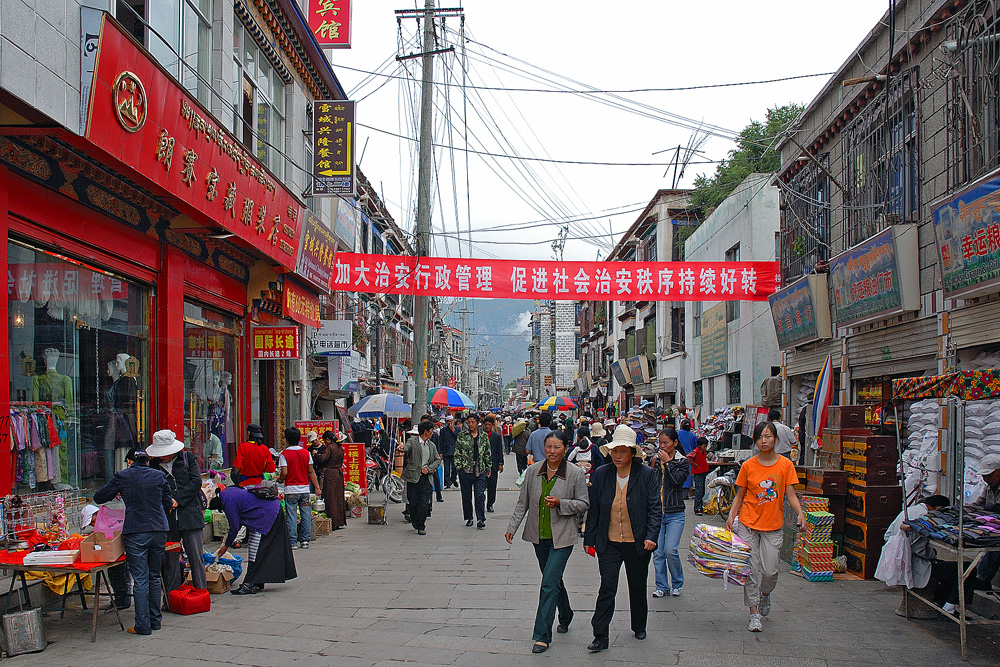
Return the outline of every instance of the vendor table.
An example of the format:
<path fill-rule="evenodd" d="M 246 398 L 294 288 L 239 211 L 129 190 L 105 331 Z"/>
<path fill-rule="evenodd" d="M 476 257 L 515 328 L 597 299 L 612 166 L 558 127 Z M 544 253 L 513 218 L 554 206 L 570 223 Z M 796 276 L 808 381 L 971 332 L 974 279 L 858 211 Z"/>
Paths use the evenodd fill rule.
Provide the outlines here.
<path fill-rule="evenodd" d="M 90 574 L 94 582 L 94 597 L 92 615 L 91 642 L 96 642 L 101 593 L 101 583 L 104 583 L 107 594 L 120 626 L 123 632 L 125 628 L 118 609 L 113 601 L 113 592 L 107 572 L 110 568 L 126 562 L 124 554 L 118 561 L 111 563 L 84 563 L 78 562 L 71 565 L 52 565 L 44 566 L 0 561 L 0 570 L 14 571 L 3 613 L 7 613 L 17 580 L 21 581 L 21 588 L 19 594 L 23 596 L 23 605 L 29 609 L 31 606 L 25 572 L 41 572 L 59 575 L 75 576 L 75 587 L 79 594 L 83 610 L 88 611 L 81 579 L 81 575 Z M 74 586 L 65 587 L 61 600 L 61 609 L 60 618 L 64 617 L 66 598 L 72 594 Z"/>
<path fill-rule="evenodd" d="M 965 591 L 965 582 L 975 571 L 978 565 L 986 553 L 995 552 L 1000 552 L 1000 546 L 990 547 L 971 547 L 960 544 L 956 546 L 935 538 L 927 538 L 933 547 L 956 555 L 957 559 L 959 604 L 955 614 L 949 613 L 926 597 L 911 590 L 907 590 L 904 599 L 904 609 L 907 619 L 909 619 L 909 595 L 917 598 L 949 619 L 959 624 L 962 660 L 967 660 L 967 626 L 972 625 L 1000 624 L 1000 620 L 968 620 L 967 615 Z M 971 563 L 966 568 L 964 560 L 966 556 L 972 557 Z"/>

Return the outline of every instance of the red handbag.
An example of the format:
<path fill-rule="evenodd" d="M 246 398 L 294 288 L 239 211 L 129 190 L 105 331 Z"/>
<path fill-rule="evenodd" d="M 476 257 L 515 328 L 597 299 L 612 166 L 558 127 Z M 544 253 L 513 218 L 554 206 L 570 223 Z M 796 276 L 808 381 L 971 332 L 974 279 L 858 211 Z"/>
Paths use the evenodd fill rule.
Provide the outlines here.
<path fill-rule="evenodd" d="M 211 598 L 209 592 L 204 589 L 198 589 L 186 584 L 173 591 L 169 592 L 168 596 L 169 608 L 172 613 L 183 615 L 188 615 L 206 612 L 210 611 L 211 603 Z"/>

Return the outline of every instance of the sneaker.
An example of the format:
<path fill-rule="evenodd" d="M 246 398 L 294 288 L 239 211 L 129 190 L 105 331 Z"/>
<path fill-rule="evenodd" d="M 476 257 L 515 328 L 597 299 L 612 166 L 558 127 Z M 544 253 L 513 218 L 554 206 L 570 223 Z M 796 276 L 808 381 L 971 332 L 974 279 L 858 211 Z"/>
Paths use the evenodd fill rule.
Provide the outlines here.
<path fill-rule="evenodd" d="M 657 589 L 651 594 L 655 598 L 661 598 L 665 597 L 667 594 L 666 590 Z"/>
<path fill-rule="evenodd" d="M 759 612 L 762 617 L 768 615 L 771 609 L 771 601 L 769 595 L 763 595 L 763 593 L 760 597 L 759 608 Z"/>
<path fill-rule="evenodd" d="M 671 591 L 671 596 L 676 597 L 680 596 L 681 594 L 681 588 L 672 588 Z"/>
<path fill-rule="evenodd" d="M 301 549 L 308 549 L 309 547 L 309 542 L 306 541 L 301 543 L 300 546 Z"/>
<path fill-rule="evenodd" d="M 299 548 L 297 543 L 292 543 L 291 545 L 291 549 L 294 550 L 295 550 Z"/>
<path fill-rule="evenodd" d="M 468 527 L 474 526 L 473 525 L 473 521 L 474 520 L 471 519 L 467 520 L 465 525 Z"/>
<path fill-rule="evenodd" d="M 418 529 L 417 532 L 418 535 L 426 535 L 426 530 L 424 529 Z"/>
<path fill-rule="evenodd" d="M 753 632 L 762 632 L 762 623 L 761 616 L 758 612 L 758 614 L 750 614 L 748 626 L 748 631 Z"/>
<path fill-rule="evenodd" d="M 477 529 L 479 529 L 481 530 L 485 528 L 485 521 L 479 521 L 477 524 Z"/>

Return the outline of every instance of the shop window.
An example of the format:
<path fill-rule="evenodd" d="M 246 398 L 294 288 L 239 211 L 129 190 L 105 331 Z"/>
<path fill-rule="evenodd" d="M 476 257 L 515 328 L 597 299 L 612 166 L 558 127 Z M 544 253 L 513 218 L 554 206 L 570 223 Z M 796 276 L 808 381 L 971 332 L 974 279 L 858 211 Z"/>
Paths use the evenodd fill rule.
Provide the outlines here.
<path fill-rule="evenodd" d="M 237 414 L 237 389 L 240 385 L 236 362 L 238 349 L 238 329 L 236 320 L 233 316 L 214 311 L 187 300 L 184 307 L 185 349 L 185 439 L 203 470 L 228 468 L 239 437 Z"/>
<path fill-rule="evenodd" d="M 703 381 L 700 380 L 693 383 L 692 400 L 693 406 L 699 406 L 704 404 L 704 392 Z"/>
<path fill-rule="evenodd" d="M 285 99 L 286 87 L 279 74 L 265 57 L 237 17 L 234 32 L 234 62 L 236 70 L 234 78 L 234 132 L 248 149 L 280 179 L 284 178 L 285 146 Z"/>
<path fill-rule="evenodd" d="M 8 242 L 9 369 L 12 424 L 15 458 L 15 488 L 17 492 L 50 490 L 60 484 L 92 490 L 100 487 L 124 466 L 126 452 L 147 445 L 152 416 L 148 402 L 150 333 L 148 323 L 152 291 L 119 276 L 19 242 Z"/>
<path fill-rule="evenodd" d="M 211 107 L 211 48 L 212 0 L 118 0 L 115 4 L 116 17 L 133 36 L 144 45 L 153 57 L 197 99 L 206 106 Z"/>
<path fill-rule="evenodd" d="M 728 395 L 728 403 L 731 405 L 742 404 L 741 389 L 741 376 L 740 372 L 735 372 L 727 375 Z"/>
<path fill-rule="evenodd" d="M 733 322 L 739 319 L 740 309 L 740 302 L 736 300 L 731 300 L 726 302 L 726 310 L 727 322 Z M 736 244 L 725 253 L 725 262 L 736 262 L 740 261 L 740 246 Z"/>

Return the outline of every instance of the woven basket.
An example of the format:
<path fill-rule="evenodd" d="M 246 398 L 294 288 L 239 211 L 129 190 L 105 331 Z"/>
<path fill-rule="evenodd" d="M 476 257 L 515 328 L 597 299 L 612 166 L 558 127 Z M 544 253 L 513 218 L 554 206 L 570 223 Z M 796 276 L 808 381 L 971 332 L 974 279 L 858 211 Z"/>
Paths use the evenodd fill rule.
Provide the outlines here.
<path fill-rule="evenodd" d="M 332 531 L 332 520 L 322 516 L 313 517 L 316 527 L 316 535 L 321 536 L 330 534 Z"/>

